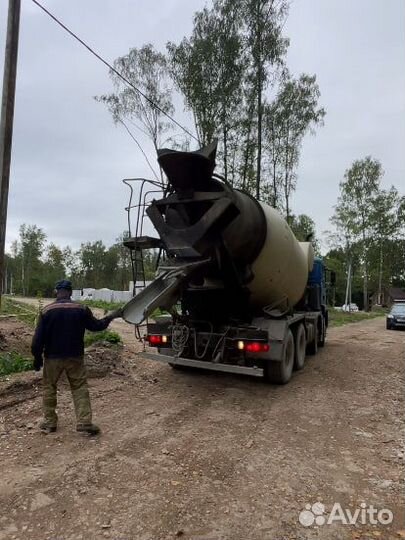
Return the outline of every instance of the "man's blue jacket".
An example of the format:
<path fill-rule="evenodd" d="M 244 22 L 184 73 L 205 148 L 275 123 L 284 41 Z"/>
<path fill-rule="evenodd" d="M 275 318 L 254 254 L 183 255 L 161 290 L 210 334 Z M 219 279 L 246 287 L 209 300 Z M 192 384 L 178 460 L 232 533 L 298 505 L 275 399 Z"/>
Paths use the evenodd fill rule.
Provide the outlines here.
<path fill-rule="evenodd" d="M 44 308 L 41 313 L 32 342 L 31 350 L 34 357 L 39 359 L 43 355 L 48 359 L 56 358 L 79 357 L 83 356 L 84 352 L 84 334 L 86 329 L 92 331 L 101 331 L 107 328 L 112 319 L 108 316 L 102 319 L 98 319 L 94 317 L 89 307 L 72 301 L 67 299 L 60 299 L 49 305 Z"/>

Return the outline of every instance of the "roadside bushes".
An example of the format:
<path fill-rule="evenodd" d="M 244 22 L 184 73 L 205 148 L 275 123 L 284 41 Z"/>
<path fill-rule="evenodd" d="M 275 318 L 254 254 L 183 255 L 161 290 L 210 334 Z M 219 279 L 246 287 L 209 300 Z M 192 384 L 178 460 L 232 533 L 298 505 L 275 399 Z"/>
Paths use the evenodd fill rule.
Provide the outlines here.
<path fill-rule="evenodd" d="M 28 371 L 33 369 L 33 363 L 32 359 L 26 357 L 15 351 L 0 353 L 0 377 L 14 373 Z"/>

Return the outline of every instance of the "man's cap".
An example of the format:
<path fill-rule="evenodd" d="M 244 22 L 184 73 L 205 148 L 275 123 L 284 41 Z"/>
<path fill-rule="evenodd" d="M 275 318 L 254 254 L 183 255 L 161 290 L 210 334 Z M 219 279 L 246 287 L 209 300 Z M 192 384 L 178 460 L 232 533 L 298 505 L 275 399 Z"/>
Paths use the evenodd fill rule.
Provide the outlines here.
<path fill-rule="evenodd" d="M 57 282 L 56 281 L 55 288 L 57 290 L 63 289 L 72 290 L 72 285 L 71 281 L 67 280 L 61 280 Z"/>

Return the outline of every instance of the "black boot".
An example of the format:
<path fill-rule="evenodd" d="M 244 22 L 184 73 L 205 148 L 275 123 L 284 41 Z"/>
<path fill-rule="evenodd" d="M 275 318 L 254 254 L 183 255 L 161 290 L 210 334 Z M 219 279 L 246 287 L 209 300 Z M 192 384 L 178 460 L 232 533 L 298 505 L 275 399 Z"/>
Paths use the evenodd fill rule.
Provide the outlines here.
<path fill-rule="evenodd" d="M 100 429 L 97 425 L 93 424 L 78 424 L 76 430 L 79 432 L 85 433 L 92 436 L 97 435 L 99 434 L 101 430 Z"/>
<path fill-rule="evenodd" d="M 44 421 L 39 426 L 42 433 L 47 434 L 56 432 L 57 428 L 56 426 L 48 424 L 46 421 Z"/>

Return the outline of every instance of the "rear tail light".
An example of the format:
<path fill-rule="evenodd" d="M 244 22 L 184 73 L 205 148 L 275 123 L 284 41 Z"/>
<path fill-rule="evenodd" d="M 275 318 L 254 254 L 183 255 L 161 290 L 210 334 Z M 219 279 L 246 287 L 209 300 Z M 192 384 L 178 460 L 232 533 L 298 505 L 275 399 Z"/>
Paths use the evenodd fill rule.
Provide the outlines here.
<path fill-rule="evenodd" d="M 243 350 L 250 353 L 253 353 L 268 352 L 270 348 L 269 344 L 264 342 L 252 341 L 243 341 L 241 340 L 237 342 L 237 346 L 238 350 Z"/>
<path fill-rule="evenodd" d="M 164 344 L 166 344 L 170 341 L 167 335 L 148 335 L 147 334 L 146 339 L 151 346 L 156 346 Z"/>

